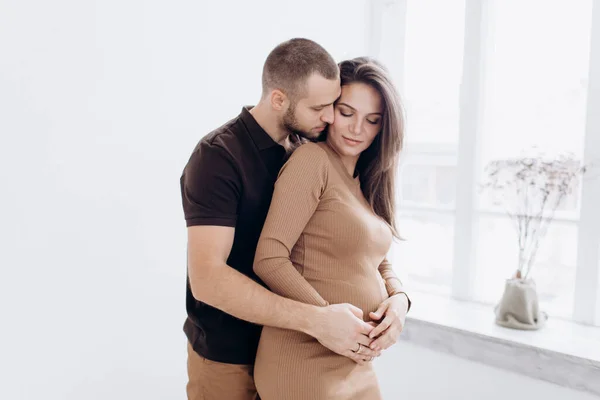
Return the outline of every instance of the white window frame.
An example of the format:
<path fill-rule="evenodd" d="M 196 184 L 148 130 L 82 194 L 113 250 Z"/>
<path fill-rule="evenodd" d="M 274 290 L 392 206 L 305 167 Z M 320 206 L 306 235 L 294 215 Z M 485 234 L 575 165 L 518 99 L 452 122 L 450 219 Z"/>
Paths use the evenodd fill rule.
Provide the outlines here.
<path fill-rule="evenodd" d="M 455 221 L 452 296 L 458 299 L 473 300 L 475 269 L 475 239 L 477 235 L 478 219 L 476 189 L 479 176 L 478 169 L 484 120 L 484 95 L 487 64 L 486 44 L 490 42 L 491 32 L 488 25 L 491 1 L 465 0 L 465 15 L 463 68 L 460 87 L 459 124 Z"/>
<path fill-rule="evenodd" d="M 586 324 L 600 324 L 600 178 L 598 164 L 600 160 L 600 19 L 600 1 L 594 0 L 592 8 L 592 18 L 590 48 L 589 73 L 586 113 L 584 155 L 585 162 L 594 162 L 597 166 L 590 172 L 591 177 L 584 177 L 582 186 L 580 218 L 578 224 L 578 249 L 573 316 L 573 320 Z"/>

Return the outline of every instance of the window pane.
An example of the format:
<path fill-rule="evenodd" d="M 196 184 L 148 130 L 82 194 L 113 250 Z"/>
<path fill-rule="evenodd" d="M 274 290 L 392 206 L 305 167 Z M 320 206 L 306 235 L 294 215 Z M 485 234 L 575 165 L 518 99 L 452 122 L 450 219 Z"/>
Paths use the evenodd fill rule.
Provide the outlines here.
<path fill-rule="evenodd" d="M 450 154 L 445 155 L 441 151 L 436 154 L 433 150 L 429 150 L 428 154 L 407 154 L 405 162 L 401 170 L 400 179 L 400 193 L 401 195 L 400 208 L 407 207 L 423 207 L 449 210 L 454 208 L 454 204 L 456 188 L 456 154 Z"/>
<path fill-rule="evenodd" d="M 584 130 L 591 24 L 591 0 L 580 0 L 568 3 L 555 1 L 533 0 L 494 1 L 492 47 L 486 69 L 485 130 L 482 153 L 483 164 L 492 159 L 517 155 L 521 150 L 536 146 L 555 152 L 560 151 L 570 151 L 580 158 L 583 153 Z"/>
<path fill-rule="evenodd" d="M 464 12 L 464 1 L 428 0 L 412 0 L 407 2 L 404 92 L 404 101 L 407 114 L 407 139 L 409 143 L 417 142 L 440 143 L 456 143 L 458 139 L 459 91 L 463 58 Z"/>
<path fill-rule="evenodd" d="M 436 214 L 421 212 L 403 212 L 398 222 L 400 233 L 404 240 L 393 244 L 390 259 L 398 275 L 410 289 L 445 294 L 449 294 L 451 289 L 454 225 L 454 217 L 450 214 Z"/>
<path fill-rule="evenodd" d="M 549 228 L 547 233 L 540 243 L 535 263 L 530 275 L 535 280 L 542 310 L 554 316 L 570 317 L 572 312 L 575 280 L 575 268 L 577 256 L 577 228 L 575 222 L 555 222 Z M 496 216 L 484 215 L 479 218 L 476 264 L 478 268 L 476 278 L 475 296 L 480 301 L 495 304 L 500 300 L 504 287 L 505 280 L 513 275 L 518 265 L 518 252 L 517 233 L 509 218 L 501 215 Z"/>
<path fill-rule="evenodd" d="M 451 286 L 454 225 L 454 217 L 451 212 L 454 207 L 456 186 L 456 155 L 458 136 L 459 104 L 459 89 L 462 69 L 464 24 L 464 0 L 449 2 L 442 0 L 409 0 L 407 4 L 403 86 L 403 100 L 407 115 L 405 150 L 403 154 L 403 164 L 399 178 L 399 208 L 401 216 L 399 220 L 400 233 L 406 240 L 394 245 L 391 253 L 399 275 L 405 277 L 410 288 L 449 294 Z"/>

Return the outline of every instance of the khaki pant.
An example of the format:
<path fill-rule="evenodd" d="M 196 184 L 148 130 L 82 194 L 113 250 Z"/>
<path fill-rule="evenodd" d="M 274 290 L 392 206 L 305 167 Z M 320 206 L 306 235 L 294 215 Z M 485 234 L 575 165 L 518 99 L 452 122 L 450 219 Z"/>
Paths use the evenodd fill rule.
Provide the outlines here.
<path fill-rule="evenodd" d="M 188 342 L 188 359 L 187 364 L 188 374 L 187 395 L 189 400 L 259 400 L 253 378 L 254 365 L 245 365 L 229 364 L 212 361 L 204 358 L 196 353 Z"/>

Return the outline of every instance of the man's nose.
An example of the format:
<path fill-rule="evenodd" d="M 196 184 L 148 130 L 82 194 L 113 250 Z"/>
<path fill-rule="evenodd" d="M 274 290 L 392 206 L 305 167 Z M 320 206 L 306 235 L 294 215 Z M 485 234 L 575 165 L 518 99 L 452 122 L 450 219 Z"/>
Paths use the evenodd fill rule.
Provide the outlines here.
<path fill-rule="evenodd" d="M 326 123 L 331 124 L 334 122 L 334 114 L 333 105 L 332 105 L 325 108 L 323 113 L 321 117 L 321 120 Z"/>

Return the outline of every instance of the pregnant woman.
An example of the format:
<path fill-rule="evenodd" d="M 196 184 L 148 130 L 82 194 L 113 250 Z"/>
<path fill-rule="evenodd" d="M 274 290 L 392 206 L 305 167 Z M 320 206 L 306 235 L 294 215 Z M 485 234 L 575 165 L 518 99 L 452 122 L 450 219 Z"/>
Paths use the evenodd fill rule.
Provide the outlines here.
<path fill-rule="evenodd" d="M 323 141 L 301 145 L 292 155 L 279 174 L 269 212 L 257 247 L 254 268 L 258 276 L 276 293 L 301 302 L 323 306 L 348 302 L 361 309 L 364 320 L 375 325 L 382 316 L 373 313 L 392 296 L 403 305 L 395 314 L 406 314 L 410 303 L 386 258 L 393 236 L 397 236 L 394 218 L 394 178 L 403 138 L 403 118 L 399 98 L 386 70 L 379 64 L 367 57 L 340 62 L 341 94 L 335 105 L 335 120 L 324 135 Z M 324 347 L 315 339 L 300 332 L 267 327 L 262 332 L 255 367 L 255 381 L 261 400 L 381 400 L 377 379 L 371 362 L 357 363 Z M 353 351 L 360 353 L 362 346 L 369 345 L 370 340 L 358 344 Z"/>

